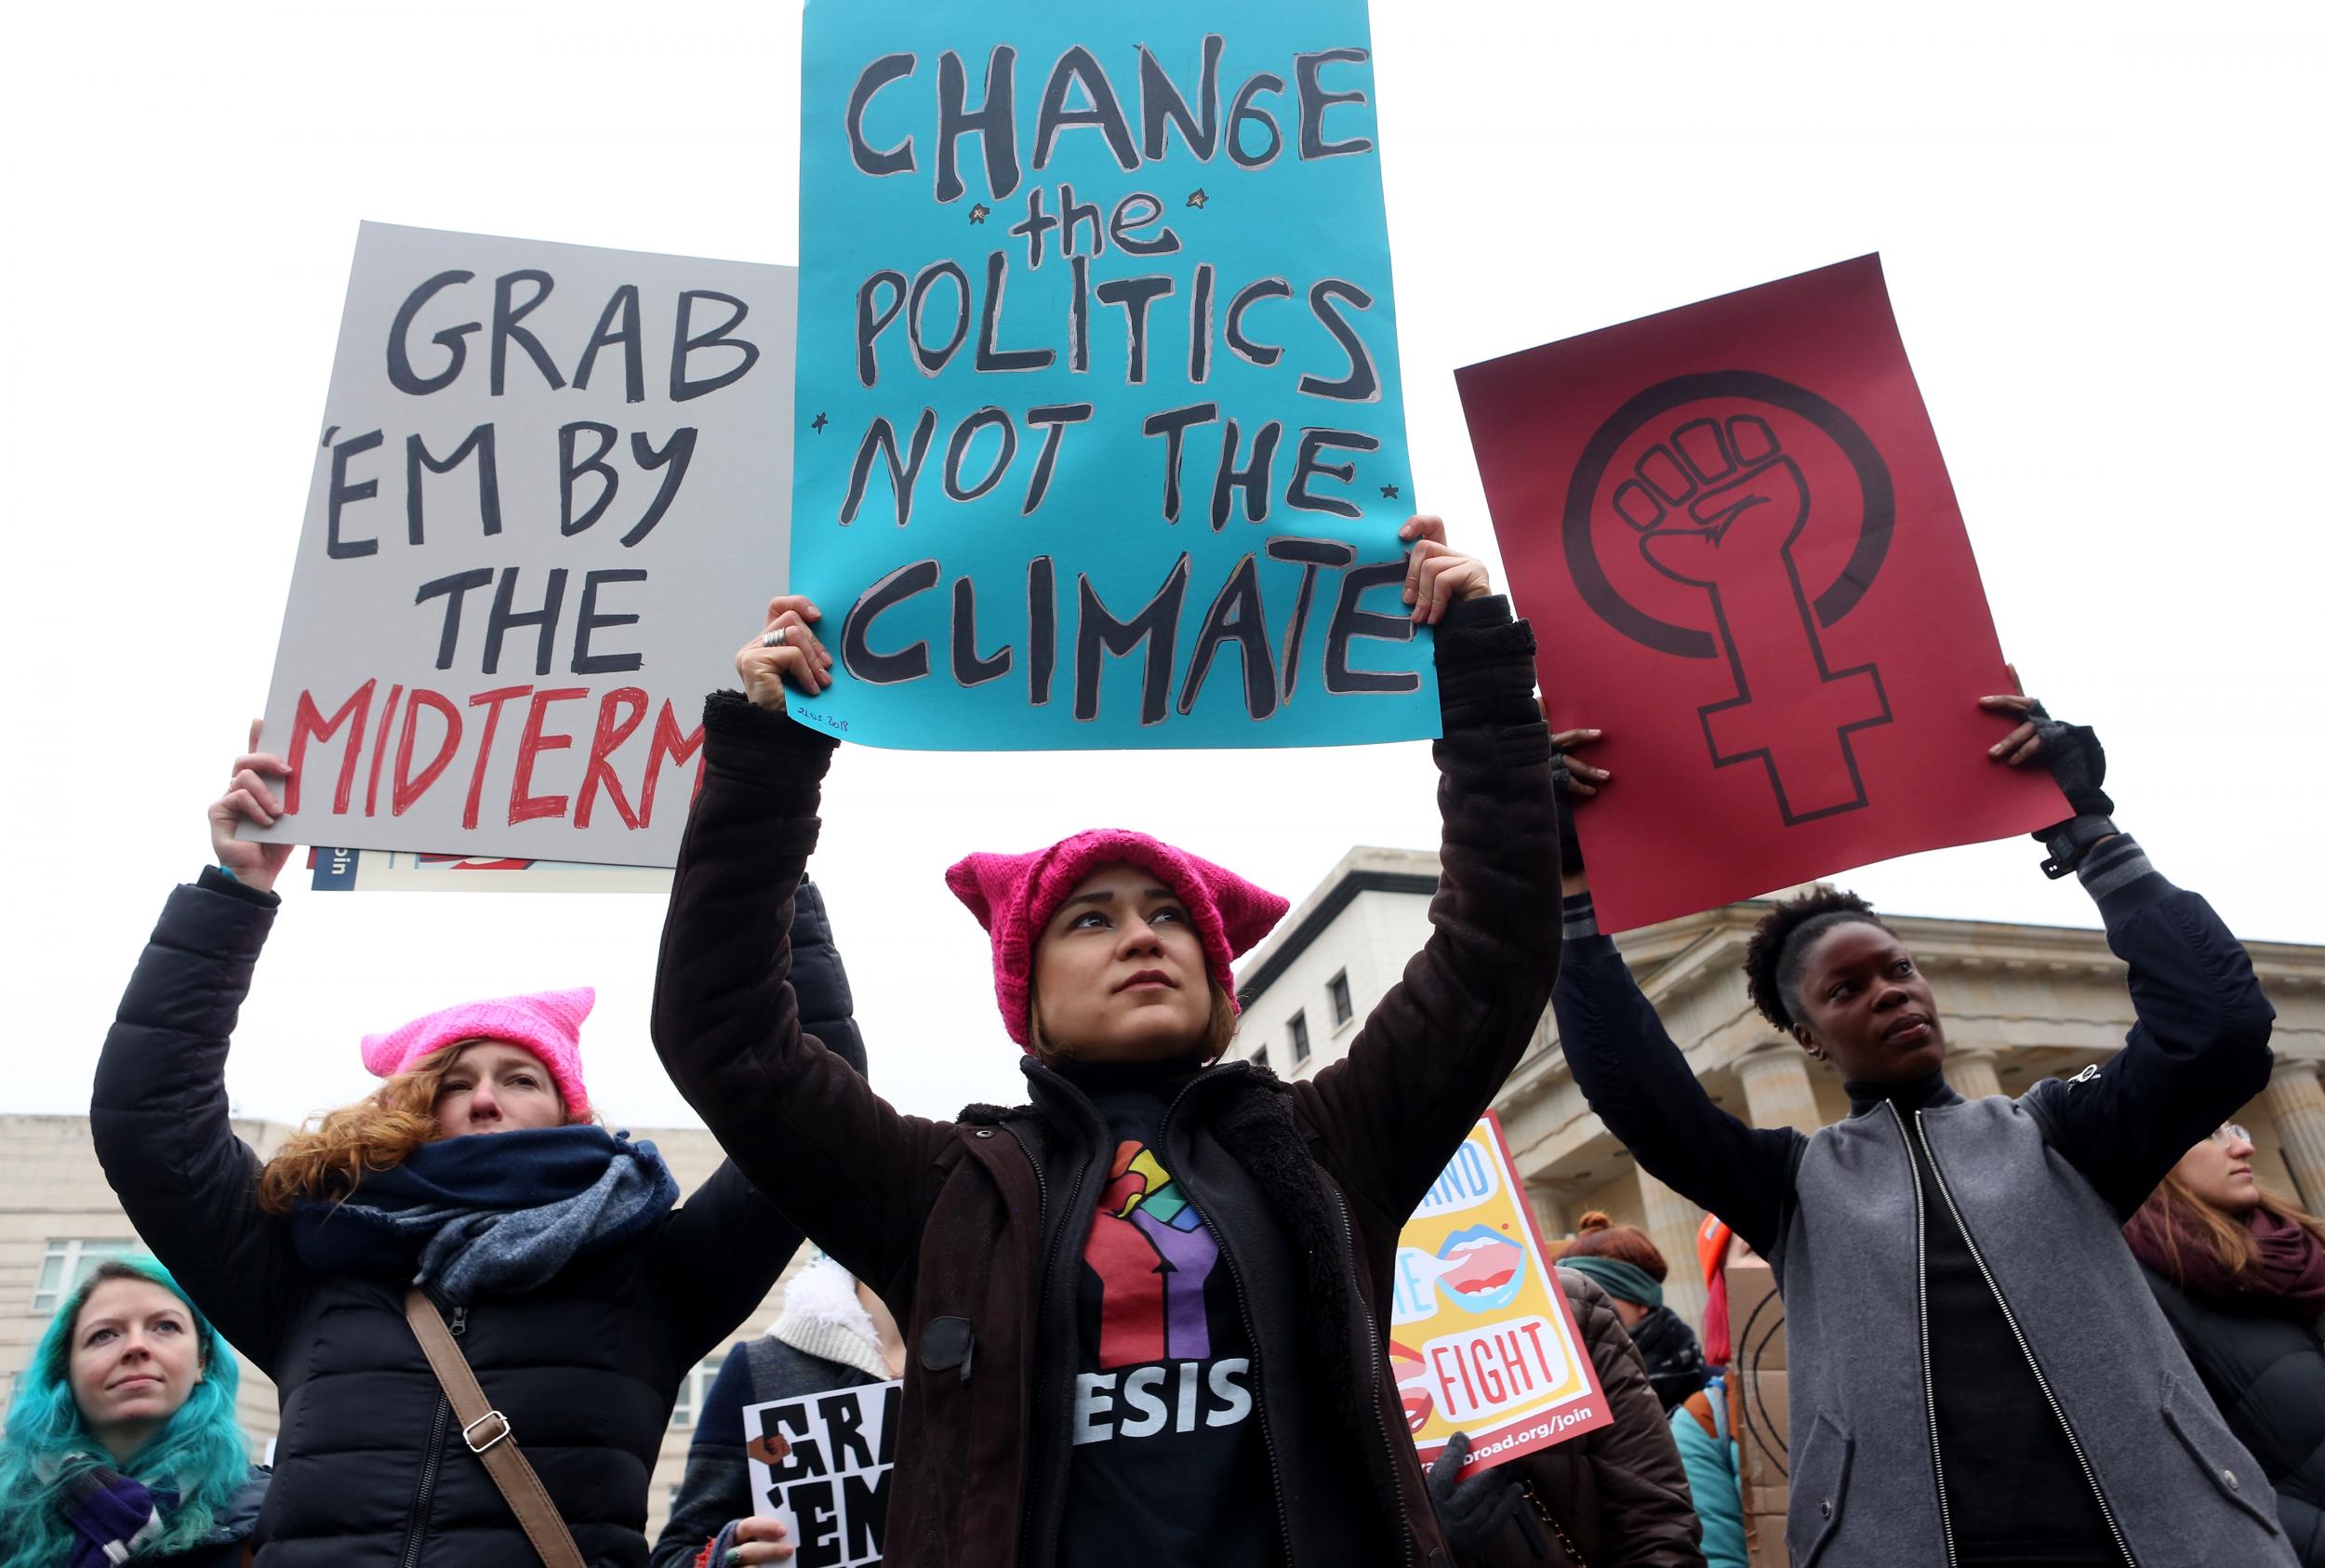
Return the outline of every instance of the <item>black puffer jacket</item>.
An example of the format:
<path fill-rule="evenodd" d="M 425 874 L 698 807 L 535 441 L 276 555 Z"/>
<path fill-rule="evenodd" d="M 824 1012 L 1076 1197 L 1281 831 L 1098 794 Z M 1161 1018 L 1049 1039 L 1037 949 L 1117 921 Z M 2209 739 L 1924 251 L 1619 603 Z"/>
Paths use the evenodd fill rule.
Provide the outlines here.
<path fill-rule="evenodd" d="M 104 1171 L 140 1236 L 228 1339 L 277 1383 L 282 1411 L 274 1479 L 259 1518 L 258 1568 L 518 1568 L 535 1556 L 485 1471 L 470 1454 L 402 1313 L 400 1281 L 312 1272 L 294 1253 L 288 1223 L 256 1207 L 257 1155 L 232 1133 L 223 1077 L 228 1041 L 278 900 L 212 872 L 173 892 L 122 1003 L 98 1069 L 91 1124 Z M 636 1243 L 576 1264 L 546 1287 L 447 1313 L 486 1395 L 509 1423 L 591 1568 L 644 1568 L 647 1482 L 681 1379 L 765 1296 L 800 1235 L 725 1163 L 684 1205 Z M 802 995 L 802 1005 L 859 1055 L 842 982 L 828 995 Z M 804 908 L 795 939 L 830 950 L 819 910 Z M 799 985 L 839 977 L 832 963 L 793 966 Z"/>
<path fill-rule="evenodd" d="M 2178 1288 L 2156 1270 L 2143 1267 L 2152 1292 L 2231 1430 L 2261 1464 L 2277 1494 L 2278 1520 L 2303 1568 L 2325 1568 L 2325 1317 L 2307 1322 L 2227 1309 L 2210 1297 Z"/>

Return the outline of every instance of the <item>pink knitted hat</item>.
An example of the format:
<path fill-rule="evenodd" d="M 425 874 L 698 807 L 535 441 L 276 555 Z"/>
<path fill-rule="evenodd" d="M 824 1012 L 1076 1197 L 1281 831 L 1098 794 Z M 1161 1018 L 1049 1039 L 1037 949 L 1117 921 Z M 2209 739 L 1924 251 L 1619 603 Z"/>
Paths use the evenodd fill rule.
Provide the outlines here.
<path fill-rule="evenodd" d="M 1289 902 L 1227 870 L 1142 833 L 1121 830 L 1096 830 L 1075 834 L 1043 850 L 1016 855 L 973 853 L 948 870 L 947 884 L 987 930 L 991 939 L 997 1000 L 1011 1039 L 1030 1049 L 1030 984 L 1032 947 L 1059 903 L 1096 868 L 1114 862 L 1131 863 L 1155 875 L 1187 905 L 1204 950 L 1209 976 L 1238 1008 L 1231 963 L 1265 937 L 1289 908 Z"/>
<path fill-rule="evenodd" d="M 594 988 L 584 987 L 460 1003 L 418 1018 L 392 1031 L 365 1037 L 362 1046 L 364 1066 L 376 1076 L 385 1078 L 405 1070 L 443 1047 L 464 1040 L 487 1039 L 517 1046 L 538 1057 L 559 1089 L 569 1115 L 578 1118 L 588 1115 L 589 1102 L 578 1055 L 580 1027 L 594 1006 Z"/>

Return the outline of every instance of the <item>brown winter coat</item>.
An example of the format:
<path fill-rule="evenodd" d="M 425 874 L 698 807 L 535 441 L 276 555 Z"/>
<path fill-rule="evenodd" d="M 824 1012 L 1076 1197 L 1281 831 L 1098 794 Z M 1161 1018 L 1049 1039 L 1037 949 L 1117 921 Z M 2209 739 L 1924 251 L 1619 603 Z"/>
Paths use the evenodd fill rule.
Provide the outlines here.
<path fill-rule="evenodd" d="M 790 893 L 816 842 L 820 783 L 833 743 L 817 732 L 721 693 L 706 708 L 706 764 L 673 885 L 655 1001 L 654 1039 L 672 1077 L 759 1189 L 893 1308 L 911 1350 L 885 1547 L 891 1568 L 1048 1568 L 1068 1458 L 1069 1416 L 1056 1396 L 1072 1383 L 1071 1267 L 1095 1187 L 1082 1194 L 1104 1126 L 1079 1090 L 1028 1058 L 1030 1107 L 972 1109 L 950 1123 L 900 1115 L 801 1030 L 784 976 Z M 1238 1270 L 1255 1342 L 1257 1404 L 1282 1517 L 1231 1524 L 1286 1532 L 1293 1564 L 1445 1563 L 1380 1332 L 1399 1229 L 1522 1053 L 1546 1006 L 1559 950 L 1558 865 L 1547 732 L 1532 695 L 1532 635 L 1496 599 L 1457 605 L 1436 638 L 1444 737 L 1436 743 L 1444 846 L 1431 938 L 1368 1018 L 1346 1060 L 1289 1086 L 1242 1062 L 1210 1068 L 1181 1091 L 1165 1131 L 1165 1163 L 1196 1198 Z"/>
<path fill-rule="evenodd" d="M 1548 1555 L 1536 1554 L 1515 1523 L 1507 1526 L 1480 1557 L 1460 1563 L 1465 1568 L 1704 1568 L 1700 1532 L 1678 1448 L 1638 1350 L 1606 1294 L 1594 1282 L 1572 1270 L 1556 1270 L 1614 1416 L 1613 1422 L 1568 1442 L 1513 1461 L 1507 1468 L 1528 1484 L 1557 1528 L 1543 1524 Z"/>

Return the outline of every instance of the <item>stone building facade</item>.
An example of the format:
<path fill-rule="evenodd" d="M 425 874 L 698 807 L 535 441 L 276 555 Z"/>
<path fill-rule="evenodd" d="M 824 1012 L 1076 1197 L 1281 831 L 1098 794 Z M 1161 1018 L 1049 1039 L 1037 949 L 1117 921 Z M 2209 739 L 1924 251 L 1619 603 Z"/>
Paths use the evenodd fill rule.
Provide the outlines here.
<path fill-rule="evenodd" d="M 1948 1039 L 1947 1076 L 1963 1095 L 2019 1094 L 2042 1076 L 2068 1076 L 2119 1050 L 2133 1017 L 2123 969 L 2096 929 L 1889 916 L 1937 991 Z M 1345 1054 L 1365 1015 L 1425 940 L 1438 863 L 1433 853 L 1354 849 L 1245 962 L 1238 980 L 1245 1018 L 1233 1055 L 1260 1058 L 1285 1078 L 1309 1075 Z M 1848 1113 L 1838 1073 L 1770 1030 L 1747 1001 L 1740 964 L 1751 927 L 1769 906 L 1755 899 L 1641 929 L 1617 940 L 1641 987 L 1716 1102 L 1755 1125 L 1814 1129 Z M 1698 1327 L 1705 1296 L 1693 1242 L 1703 1213 L 1641 1170 L 1588 1109 L 1567 1069 L 1548 1014 L 1495 1103 L 1546 1234 L 1565 1235 L 1592 1208 L 1647 1230 L 1673 1266 L 1666 1297 Z M 2254 941 L 2247 947 L 2278 1015 L 2273 1043 L 2278 1060 L 2270 1087 L 2237 1117 L 2254 1137 L 2260 1180 L 2325 1214 L 2325 947 Z"/>
<path fill-rule="evenodd" d="M 57 1307 L 103 1257 L 142 1248 L 106 1183 L 95 1154 L 86 1116 L 0 1115 L 0 1402 L 7 1398 Z M 694 1414 L 731 1341 L 762 1332 L 777 1316 L 781 1283 L 694 1372 L 680 1395 L 653 1477 L 649 1495 L 649 1539 L 659 1531 L 683 1472 Z M 657 1144 L 684 1191 L 692 1191 L 714 1171 L 722 1156 L 714 1138 L 702 1129 L 637 1129 L 635 1136 Z M 273 1385 L 246 1360 L 243 1363 L 239 1412 L 255 1457 L 263 1457 L 278 1427 Z M 236 1133 L 265 1156 L 294 1130 L 286 1123 L 246 1120 L 234 1123 Z"/>

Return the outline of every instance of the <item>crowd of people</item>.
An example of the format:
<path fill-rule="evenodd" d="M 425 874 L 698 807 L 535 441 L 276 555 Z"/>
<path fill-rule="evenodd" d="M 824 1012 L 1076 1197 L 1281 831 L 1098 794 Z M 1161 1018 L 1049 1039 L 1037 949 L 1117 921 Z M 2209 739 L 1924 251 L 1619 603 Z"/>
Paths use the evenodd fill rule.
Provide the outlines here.
<path fill-rule="evenodd" d="M 911 1568 L 1177 1564 L 1741 1565 L 1746 1560 L 1721 1273 L 1740 1253 L 1764 1257 L 1783 1289 L 1791 1377 L 1789 1561 L 1810 1565 L 2325 1564 L 2325 1225 L 2252 1180 L 2253 1146 L 2230 1118 L 2267 1083 L 2272 1013 L 2235 937 L 2114 824 L 2097 738 L 2016 695 L 1984 699 L 2014 724 L 1994 762 L 2051 768 L 2073 811 L 2042 837 L 2052 870 L 2079 877 L 2125 964 L 2138 1022 L 2106 1064 L 2012 1097 L 1962 1098 L 1945 1081 L 1946 1022 L 1909 950 L 1864 900 L 1826 888 L 1778 904 L 1750 942 L 1746 981 L 1766 1021 L 1843 1077 L 1852 1114 L 1813 1133 L 1747 1126 L 1712 1103 L 1595 918 L 1574 819 L 1613 780 L 1588 759 L 1600 730 L 1549 731 L 1534 693 L 1533 634 L 1432 518 L 1406 524 L 1412 616 L 1435 629 L 1442 868 L 1427 940 L 1339 1062 L 1289 1083 L 1226 1054 L 1239 1017 L 1232 966 L 1286 912 L 1285 901 L 1221 866 L 1129 829 L 1078 832 L 1035 852 L 968 854 L 947 882 L 989 936 L 1001 1020 L 1022 1050 L 1023 1101 L 936 1121 L 900 1113 L 871 1089 L 840 956 L 808 870 L 835 738 L 785 717 L 785 694 L 830 683 L 814 605 L 778 596 L 705 711 L 704 758 L 661 946 L 652 1030 L 664 1065 L 730 1157 L 683 1205 L 664 1162 L 592 1108 L 581 1057 L 587 989 L 463 1003 L 361 1040 L 374 1088 L 262 1159 L 234 1135 L 224 1081 L 230 1039 L 276 910 L 286 850 L 234 836 L 276 816 L 286 764 L 253 739 L 210 814 L 213 864 L 170 894 L 99 1059 L 91 1123 L 104 1171 L 153 1258 L 105 1263 L 61 1306 L 17 1386 L 0 1454 L 0 1566 L 717 1568 L 791 1560 L 798 1544 L 752 1505 L 743 1408 L 792 1394 L 902 1380 L 884 1561 Z M 1466 1433 L 1425 1473 L 1409 1433 L 1383 1335 L 1398 1231 L 1515 1066 L 1547 1007 L 1588 1104 L 1650 1174 L 1713 1215 L 1697 1259 L 1714 1296 L 1702 1341 L 1662 1298 L 1672 1263 L 1640 1230 L 1588 1214 L 1555 1270 L 1614 1419 L 1465 1478 Z M 700 1411 L 682 1487 L 658 1542 L 645 1538 L 648 1479 L 682 1380 L 754 1309 L 804 1242 L 816 1248 L 767 1335 L 732 1347 Z M 230 1345 L 275 1381 L 282 1417 L 271 1473 L 249 1463 Z"/>

